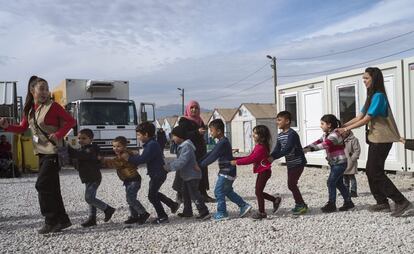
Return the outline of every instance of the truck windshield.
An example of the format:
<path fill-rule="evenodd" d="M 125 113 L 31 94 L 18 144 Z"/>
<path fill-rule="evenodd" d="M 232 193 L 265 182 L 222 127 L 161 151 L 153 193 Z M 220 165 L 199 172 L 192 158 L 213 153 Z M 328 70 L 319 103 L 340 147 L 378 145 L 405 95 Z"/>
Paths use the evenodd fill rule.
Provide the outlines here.
<path fill-rule="evenodd" d="M 135 104 L 132 102 L 82 102 L 80 105 L 79 117 L 80 125 L 137 125 L 136 111 Z"/>

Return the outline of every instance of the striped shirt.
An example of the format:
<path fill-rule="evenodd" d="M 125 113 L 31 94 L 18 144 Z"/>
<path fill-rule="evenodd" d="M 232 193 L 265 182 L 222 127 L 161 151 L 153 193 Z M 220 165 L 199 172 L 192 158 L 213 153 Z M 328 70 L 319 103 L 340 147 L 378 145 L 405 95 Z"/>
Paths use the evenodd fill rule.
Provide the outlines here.
<path fill-rule="evenodd" d="M 318 140 L 308 146 L 312 151 L 316 151 L 326 149 L 327 158 L 329 165 L 336 165 L 346 163 L 347 159 L 345 153 L 345 146 L 343 137 L 335 130 L 330 133 L 326 133 Z"/>
<path fill-rule="evenodd" d="M 305 157 L 303 151 L 300 141 L 299 135 L 294 130 L 290 128 L 287 132 L 283 132 L 279 133 L 277 139 L 277 143 L 271 155 L 272 159 L 278 159 L 282 157 L 285 157 L 288 170 L 304 166 L 307 162 Z"/>

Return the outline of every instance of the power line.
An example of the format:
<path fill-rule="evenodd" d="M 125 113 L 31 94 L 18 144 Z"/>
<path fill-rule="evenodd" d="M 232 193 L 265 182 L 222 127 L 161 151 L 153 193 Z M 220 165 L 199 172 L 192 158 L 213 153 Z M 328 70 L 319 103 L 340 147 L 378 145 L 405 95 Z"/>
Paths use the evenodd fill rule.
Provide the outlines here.
<path fill-rule="evenodd" d="M 410 34 L 414 33 L 414 30 L 403 34 L 398 35 L 394 37 L 376 42 L 359 47 L 346 50 L 340 51 L 333 53 L 326 54 L 315 56 L 308 57 L 292 58 L 277 58 L 277 60 L 282 61 L 292 61 L 303 60 L 307 60 L 331 56 L 337 55 L 354 51 L 366 48 L 380 44 L 399 38 Z"/>
<path fill-rule="evenodd" d="M 323 74 L 323 73 L 335 71 L 348 68 L 357 66 L 372 62 L 393 56 L 406 52 L 414 50 L 414 48 L 410 48 L 405 50 L 397 52 L 392 54 L 377 58 L 355 64 L 344 66 L 332 69 L 330 69 L 322 71 L 299 74 L 285 75 L 280 75 L 277 77 L 285 77 L 283 78 L 290 77 L 296 77 L 312 75 L 319 74 Z"/>
<path fill-rule="evenodd" d="M 267 62 L 266 64 L 260 67 L 260 68 L 253 72 L 241 79 L 233 83 L 226 86 L 224 86 L 224 88 L 228 88 L 233 86 L 241 82 L 246 80 L 252 76 L 260 71 L 267 66 L 271 62 Z"/>
<path fill-rule="evenodd" d="M 259 86 L 272 79 L 274 78 L 272 77 L 268 78 L 266 78 L 266 79 L 254 84 L 255 85 L 250 86 L 239 91 L 235 92 L 231 94 L 215 97 L 205 99 L 201 99 L 198 101 L 207 101 L 216 100 L 222 98 L 228 97 L 231 96 L 236 95 L 243 92 L 248 90 Z"/>

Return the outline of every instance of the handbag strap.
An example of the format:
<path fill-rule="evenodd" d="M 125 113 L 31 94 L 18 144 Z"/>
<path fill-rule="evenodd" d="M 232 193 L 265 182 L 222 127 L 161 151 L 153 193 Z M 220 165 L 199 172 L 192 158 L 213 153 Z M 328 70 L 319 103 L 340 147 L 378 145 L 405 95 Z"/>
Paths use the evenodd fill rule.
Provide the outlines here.
<path fill-rule="evenodd" d="M 35 112 L 33 116 L 34 122 L 34 124 L 37 129 L 44 135 L 47 140 L 55 146 L 56 146 L 56 143 L 52 140 L 49 138 L 49 134 L 45 131 L 38 125 L 36 117 L 36 113 Z M 41 108 L 39 108 L 39 113 L 41 109 Z M 40 106 L 42 107 L 44 105 Z"/>

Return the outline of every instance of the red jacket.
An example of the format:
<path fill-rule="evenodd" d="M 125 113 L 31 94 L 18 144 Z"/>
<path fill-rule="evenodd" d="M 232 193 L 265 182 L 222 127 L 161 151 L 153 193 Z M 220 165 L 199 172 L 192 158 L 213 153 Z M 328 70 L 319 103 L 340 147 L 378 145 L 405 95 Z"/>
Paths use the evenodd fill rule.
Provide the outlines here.
<path fill-rule="evenodd" d="M 55 102 L 54 101 L 50 108 L 45 117 L 44 123 L 48 125 L 59 127 L 59 118 L 62 118 L 64 121 L 64 125 L 60 127 L 60 128 L 55 134 L 58 139 L 62 139 L 70 130 L 76 123 L 76 121 L 70 114 L 66 112 L 64 108 Z M 27 118 L 24 116 L 20 125 L 10 125 L 5 131 L 17 133 L 23 133 L 28 129 L 29 125 Z M 39 105 L 35 105 L 34 108 L 36 109 Z"/>
<path fill-rule="evenodd" d="M 241 157 L 236 159 L 236 165 L 243 165 L 254 164 L 253 171 L 255 173 L 259 173 L 263 172 L 267 170 L 271 170 L 271 163 L 268 161 L 269 153 L 268 149 L 262 144 L 257 144 L 254 148 L 251 154 L 245 157 Z"/>

